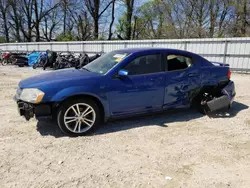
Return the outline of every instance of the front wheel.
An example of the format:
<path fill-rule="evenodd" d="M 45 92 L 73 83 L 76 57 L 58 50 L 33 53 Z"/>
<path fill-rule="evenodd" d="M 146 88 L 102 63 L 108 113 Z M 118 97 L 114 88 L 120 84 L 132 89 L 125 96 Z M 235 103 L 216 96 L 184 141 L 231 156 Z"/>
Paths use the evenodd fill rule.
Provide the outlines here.
<path fill-rule="evenodd" d="M 38 63 L 36 63 L 32 65 L 33 69 L 36 69 L 38 67 Z"/>
<path fill-rule="evenodd" d="M 4 61 L 3 59 L 1 64 L 4 66 L 6 66 L 8 64 L 8 60 L 4 59 Z"/>
<path fill-rule="evenodd" d="M 81 136 L 91 132 L 97 127 L 100 122 L 100 111 L 96 103 L 91 100 L 87 99 L 72 99 L 62 104 L 59 108 L 57 116 L 57 121 L 60 128 L 63 132 L 71 136 Z"/>

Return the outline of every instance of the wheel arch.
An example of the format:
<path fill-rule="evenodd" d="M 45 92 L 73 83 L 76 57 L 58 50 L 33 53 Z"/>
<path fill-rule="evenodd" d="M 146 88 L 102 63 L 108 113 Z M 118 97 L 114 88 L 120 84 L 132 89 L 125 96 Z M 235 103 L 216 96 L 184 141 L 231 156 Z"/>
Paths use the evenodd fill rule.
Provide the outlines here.
<path fill-rule="evenodd" d="M 191 98 L 190 96 L 191 104 L 192 105 L 196 103 L 196 100 L 200 100 L 201 96 L 205 93 L 209 93 L 217 97 L 221 96 L 223 94 L 221 93 L 223 86 L 224 88 L 227 83 L 228 82 L 221 82 L 215 85 L 205 85 L 197 89 L 197 90 L 193 96 Z"/>
<path fill-rule="evenodd" d="M 106 113 L 108 112 L 105 112 L 105 106 L 101 100 L 97 97 L 93 95 L 89 94 L 75 94 L 77 95 L 72 95 L 67 97 L 63 99 L 59 102 L 58 101 L 57 105 L 58 103 L 57 108 L 58 109 L 60 105 L 67 101 L 74 99 L 84 98 L 85 99 L 89 99 L 96 103 L 99 109 L 100 109 L 101 115 L 101 120 L 104 121 L 105 121 Z"/>

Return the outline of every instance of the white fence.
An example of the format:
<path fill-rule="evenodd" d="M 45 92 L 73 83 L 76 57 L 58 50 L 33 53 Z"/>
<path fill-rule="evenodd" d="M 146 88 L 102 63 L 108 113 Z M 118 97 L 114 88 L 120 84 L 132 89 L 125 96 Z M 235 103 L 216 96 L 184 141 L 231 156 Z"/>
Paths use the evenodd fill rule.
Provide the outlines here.
<path fill-rule="evenodd" d="M 70 42 L 42 42 L 20 43 L 12 43 L 0 44 L 0 50 L 5 51 L 25 52 L 38 51 L 45 51 L 48 49 L 59 52 L 65 52 L 69 51 L 74 52 L 84 52 L 92 54 L 92 53 L 103 52 L 103 53 L 108 52 L 114 50 L 126 48 L 147 47 L 157 47 L 172 48 L 186 50 L 199 54 L 211 61 L 215 61 L 219 62 L 228 63 L 233 70 L 240 71 L 250 71 L 250 38 L 227 38 L 219 39 L 189 39 L 167 40 L 144 40 L 122 41 L 92 41 Z"/>

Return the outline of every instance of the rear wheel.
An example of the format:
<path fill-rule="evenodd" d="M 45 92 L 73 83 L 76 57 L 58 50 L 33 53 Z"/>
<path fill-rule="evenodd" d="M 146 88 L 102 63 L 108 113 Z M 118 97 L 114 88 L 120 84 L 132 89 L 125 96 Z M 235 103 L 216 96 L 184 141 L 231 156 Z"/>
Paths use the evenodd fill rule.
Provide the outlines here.
<path fill-rule="evenodd" d="M 206 115 L 209 111 L 209 110 L 206 104 L 207 102 L 213 99 L 213 96 L 210 94 L 205 92 L 200 94 L 195 98 L 193 103 L 195 107 L 201 114 Z"/>
<path fill-rule="evenodd" d="M 91 132 L 97 127 L 100 122 L 100 111 L 96 103 L 89 99 L 84 99 L 80 98 L 82 99 L 73 99 L 62 104 L 59 108 L 57 116 L 57 121 L 60 128 L 63 132 L 71 136 L 81 136 Z"/>
<path fill-rule="evenodd" d="M 201 93 L 195 98 L 193 103 L 196 108 L 201 114 L 206 115 L 211 112 L 207 104 L 207 102 L 208 102 L 214 99 L 215 97 L 214 93 L 210 92 L 203 92 Z"/>

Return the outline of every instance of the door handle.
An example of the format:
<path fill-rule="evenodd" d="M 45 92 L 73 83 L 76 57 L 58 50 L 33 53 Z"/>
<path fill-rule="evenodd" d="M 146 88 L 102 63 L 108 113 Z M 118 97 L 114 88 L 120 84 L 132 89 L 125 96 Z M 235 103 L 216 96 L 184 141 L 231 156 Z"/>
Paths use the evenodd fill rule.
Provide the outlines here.
<path fill-rule="evenodd" d="M 161 77 L 154 77 L 156 78 L 151 78 L 150 81 L 163 80 L 163 78 Z"/>

